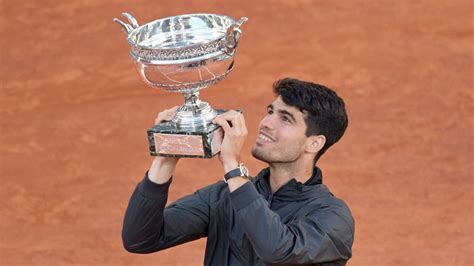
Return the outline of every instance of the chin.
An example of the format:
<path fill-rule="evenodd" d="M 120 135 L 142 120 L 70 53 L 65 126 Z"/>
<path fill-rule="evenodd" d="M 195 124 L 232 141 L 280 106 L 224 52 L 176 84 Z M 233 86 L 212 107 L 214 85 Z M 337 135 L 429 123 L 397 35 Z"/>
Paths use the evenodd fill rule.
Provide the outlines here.
<path fill-rule="evenodd" d="M 266 149 L 255 145 L 252 149 L 251 153 L 253 157 L 259 160 L 269 164 L 276 163 L 292 163 L 296 161 L 303 155 L 296 150 L 285 150 L 285 152 L 281 152 L 281 150 L 273 149 Z"/>
<path fill-rule="evenodd" d="M 260 149 L 255 145 L 252 149 L 252 151 L 251 152 L 253 157 L 261 161 L 268 163 L 271 161 L 269 157 L 268 159 L 268 156 L 266 156 L 265 152 Z"/>

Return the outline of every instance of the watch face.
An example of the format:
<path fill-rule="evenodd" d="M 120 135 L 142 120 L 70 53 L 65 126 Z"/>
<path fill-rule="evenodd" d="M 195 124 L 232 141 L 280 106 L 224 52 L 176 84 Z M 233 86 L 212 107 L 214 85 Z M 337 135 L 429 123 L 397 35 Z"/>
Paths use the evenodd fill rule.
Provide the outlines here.
<path fill-rule="evenodd" d="M 241 165 L 241 172 L 243 176 L 247 177 L 249 176 L 249 172 L 247 167 L 243 165 Z"/>

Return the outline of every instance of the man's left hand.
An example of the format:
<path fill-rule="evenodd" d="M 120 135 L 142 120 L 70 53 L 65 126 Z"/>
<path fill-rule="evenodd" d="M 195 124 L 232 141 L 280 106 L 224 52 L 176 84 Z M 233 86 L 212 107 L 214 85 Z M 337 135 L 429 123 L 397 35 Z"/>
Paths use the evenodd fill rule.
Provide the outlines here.
<path fill-rule="evenodd" d="M 242 148 L 248 133 L 246 126 L 244 117 L 241 113 L 234 110 L 230 110 L 214 118 L 213 123 L 217 124 L 222 127 L 224 131 L 224 135 L 220 153 L 219 158 L 224 168 L 225 173 L 230 171 L 238 166 L 239 159 Z"/>

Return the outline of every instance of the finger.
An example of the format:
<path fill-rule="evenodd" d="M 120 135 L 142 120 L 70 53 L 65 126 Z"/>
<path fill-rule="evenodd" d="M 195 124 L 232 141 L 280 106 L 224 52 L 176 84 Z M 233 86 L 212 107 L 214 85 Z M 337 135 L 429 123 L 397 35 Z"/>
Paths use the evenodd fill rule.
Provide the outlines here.
<path fill-rule="evenodd" d="M 155 120 L 155 125 L 159 124 L 166 121 L 167 120 L 160 118 L 162 117 L 157 117 Z"/>
<path fill-rule="evenodd" d="M 240 119 L 237 117 L 241 116 L 241 114 L 233 110 L 231 110 L 217 116 L 218 117 L 225 120 L 226 120 L 232 123 L 231 127 L 235 127 L 233 126 L 239 122 L 236 120 Z"/>
<path fill-rule="evenodd" d="M 239 114 L 239 113 L 233 110 L 228 110 L 230 111 L 227 111 L 217 116 L 220 117 L 226 120 L 231 119 L 233 118 L 231 117 L 234 117 Z"/>
<path fill-rule="evenodd" d="M 236 134 L 240 135 L 241 133 L 242 135 L 242 121 L 240 117 L 240 115 L 236 116 L 235 117 L 232 121 L 233 125 L 234 126 L 232 126 Z"/>
<path fill-rule="evenodd" d="M 218 117 L 214 118 L 212 122 L 216 124 L 217 124 L 223 128 L 225 133 L 231 132 L 232 130 L 230 126 L 227 121 L 227 120 L 222 119 Z"/>
<path fill-rule="evenodd" d="M 223 114 L 223 117 L 232 122 L 232 128 L 235 129 L 235 133 L 237 134 L 241 134 L 245 135 L 247 134 L 247 130 L 244 117 L 242 113 L 232 110 Z"/>
<path fill-rule="evenodd" d="M 167 110 L 167 118 L 172 119 L 170 118 L 174 117 L 179 107 L 180 106 L 174 106 L 174 107 Z"/>
<path fill-rule="evenodd" d="M 166 116 L 173 115 L 174 115 L 179 107 L 180 106 L 175 106 L 169 109 L 164 110 L 162 113 L 168 115 Z"/>
<path fill-rule="evenodd" d="M 155 124 L 158 124 L 165 121 L 169 121 L 173 118 L 176 113 L 176 112 L 179 107 L 180 106 L 175 106 L 173 107 L 165 110 L 159 113 L 155 120 Z"/>
<path fill-rule="evenodd" d="M 241 134 L 246 135 L 248 134 L 248 131 L 246 125 L 245 119 L 243 115 L 240 115 L 239 118 L 239 125 Z"/>
<path fill-rule="evenodd" d="M 176 112 L 176 110 L 180 107 L 177 105 L 173 107 L 167 110 L 170 110 L 168 111 Z"/>
<path fill-rule="evenodd" d="M 159 114 L 155 120 L 156 125 L 158 123 L 159 123 L 167 121 L 169 121 L 173 118 L 172 117 L 171 115 L 162 113 L 163 114 Z"/>

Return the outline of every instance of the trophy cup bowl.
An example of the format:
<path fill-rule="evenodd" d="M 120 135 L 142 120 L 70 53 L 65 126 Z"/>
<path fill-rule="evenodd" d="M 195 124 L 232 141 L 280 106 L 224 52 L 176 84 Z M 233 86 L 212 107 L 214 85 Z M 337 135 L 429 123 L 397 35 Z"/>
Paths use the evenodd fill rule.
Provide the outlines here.
<path fill-rule="evenodd" d="M 227 16 L 212 14 L 191 14 L 175 16 L 156 20 L 140 26 L 135 18 L 128 13 L 122 13 L 129 23 L 124 22 L 116 18 L 113 20 L 121 25 L 131 47 L 130 54 L 141 77 L 149 86 L 169 91 L 182 93 L 185 99 L 185 103 L 179 107 L 174 117 L 171 121 L 158 124 L 148 130 L 148 138 L 150 154 L 155 156 L 196 157 L 211 158 L 219 152 L 223 134 L 222 128 L 210 122 L 219 114 L 226 111 L 212 108 L 209 104 L 199 99 L 199 91 L 216 83 L 225 78 L 233 69 L 235 53 L 241 33 L 240 27 L 248 19 L 244 17 L 237 21 Z"/>

